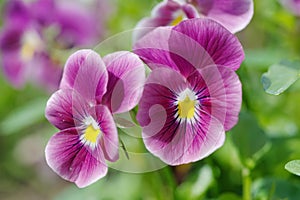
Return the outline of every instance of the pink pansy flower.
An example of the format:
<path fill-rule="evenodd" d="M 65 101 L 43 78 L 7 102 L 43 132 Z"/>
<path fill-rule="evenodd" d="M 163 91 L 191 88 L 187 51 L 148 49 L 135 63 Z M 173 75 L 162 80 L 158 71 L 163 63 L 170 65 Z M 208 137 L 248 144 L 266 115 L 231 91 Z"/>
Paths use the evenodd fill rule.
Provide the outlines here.
<path fill-rule="evenodd" d="M 253 14 L 253 0 L 165 0 L 160 3 L 152 10 L 151 17 L 147 17 L 143 19 L 137 24 L 136 29 L 134 33 L 134 40 L 136 41 L 152 29 L 156 27 L 163 26 L 170 26 L 178 24 L 181 21 L 185 19 L 198 18 L 208 18 L 212 19 L 216 21 L 225 27 L 233 33 L 240 31 L 246 27 L 249 23 L 252 18 Z"/>
<path fill-rule="evenodd" d="M 137 119 L 143 129 L 143 137 L 146 148 L 151 152 L 169 165 L 177 165 L 197 161 L 211 154 L 223 144 L 225 137 L 225 131 L 229 130 L 237 123 L 242 101 L 241 84 L 235 72 L 239 67 L 244 58 L 242 46 L 234 35 L 217 23 L 208 19 L 192 19 L 184 21 L 173 27 L 161 27 L 154 30 L 139 40 L 134 47 L 134 52 L 139 55 L 152 70 L 145 84 L 144 91 L 139 104 Z"/>
<path fill-rule="evenodd" d="M 131 110 L 138 102 L 142 93 L 145 76 L 144 67 L 142 61 L 134 54 L 126 51 L 113 53 L 106 56 L 102 59 L 97 53 L 91 50 L 81 50 L 71 55 L 67 61 L 59 90 L 52 95 L 47 104 L 46 109 L 46 118 L 61 131 L 52 136 L 46 147 L 46 159 L 49 166 L 59 175 L 68 181 L 75 182 L 78 187 L 86 187 L 107 174 L 107 165 L 105 160 L 115 162 L 118 158 L 118 135 L 112 114 L 124 112 Z"/>
<path fill-rule="evenodd" d="M 97 12 L 101 12 L 95 5 L 93 9 L 84 6 L 77 0 L 73 1 L 53 0 L 38 0 L 34 1 L 16 0 L 9 0 L 5 5 L 5 11 L 3 14 L 3 26 L 0 33 L 0 48 L 3 72 L 10 83 L 17 88 L 23 87 L 25 83 L 29 81 L 41 86 L 51 91 L 57 90 L 62 74 L 62 58 L 65 58 L 62 54 L 74 47 L 80 47 L 94 44 L 98 42 L 103 32 L 102 22 L 99 17 Z M 94 4 L 98 5 L 100 0 L 93 0 Z"/>

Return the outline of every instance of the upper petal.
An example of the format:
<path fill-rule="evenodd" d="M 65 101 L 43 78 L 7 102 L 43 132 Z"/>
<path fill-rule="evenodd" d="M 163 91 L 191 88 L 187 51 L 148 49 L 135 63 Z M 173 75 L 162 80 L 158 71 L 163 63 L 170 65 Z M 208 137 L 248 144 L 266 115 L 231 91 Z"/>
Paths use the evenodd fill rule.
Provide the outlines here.
<path fill-rule="evenodd" d="M 45 153 L 46 155 L 46 160 L 49 166 L 60 176 L 68 181 L 75 182 L 78 187 L 85 187 L 93 183 L 99 179 L 106 175 L 107 171 L 107 165 L 106 165 L 103 153 L 100 148 L 97 148 L 92 152 L 87 148 L 84 145 L 80 140 L 79 134 L 77 129 L 71 128 L 60 132 L 51 137 L 46 147 Z"/>
<path fill-rule="evenodd" d="M 202 51 L 196 52 L 189 50 L 189 45 L 184 44 L 184 42 L 180 42 L 182 36 L 178 37 L 178 33 L 173 35 L 174 31 L 170 36 L 169 42 L 171 51 L 178 51 L 180 46 L 185 50 L 182 50 L 184 58 L 188 58 L 196 54 L 205 60 L 213 60 L 214 64 L 221 65 L 228 67 L 234 70 L 238 69 L 244 58 L 244 54 L 242 46 L 239 41 L 238 38 L 216 22 L 212 20 L 195 18 L 195 19 L 186 20 L 177 25 L 173 29 L 189 37 L 199 44 L 202 48 Z M 204 62 L 205 65 L 201 64 L 195 67 L 199 68 L 206 67 L 208 62 Z M 194 62 L 194 58 L 192 59 L 186 59 L 190 62 Z M 187 42 L 187 39 L 182 40 Z"/>
<path fill-rule="evenodd" d="M 124 51 L 120 52 L 116 52 L 112 54 L 106 55 L 103 59 L 107 67 L 109 78 L 107 86 L 107 92 L 103 98 L 102 103 L 106 104 L 110 109 L 112 113 L 120 113 L 125 112 L 130 110 L 137 105 L 143 90 L 143 86 L 145 81 L 145 71 L 143 62 L 139 58 L 138 56 L 130 52 Z"/>
<path fill-rule="evenodd" d="M 95 104 L 95 99 L 101 100 L 103 95 L 105 94 L 108 80 L 108 74 L 104 63 L 101 58 L 99 54 L 98 54 L 92 50 L 79 50 L 70 56 L 67 61 L 65 66 L 61 83 L 60 87 L 63 89 L 73 89 L 75 90 L 88 100 L 90 104 Z"/>
<path fill-rule="evenodd" d="M 228 29 L 230 31 L 233 33 L 237 32 L 245 28 L 249 23 L 252 18 L 253 14 L 253 0 L 201 0 L 197 0 L 197 3 L 200 10 L 203 14 L 212 19 L 218 22 Z"/>

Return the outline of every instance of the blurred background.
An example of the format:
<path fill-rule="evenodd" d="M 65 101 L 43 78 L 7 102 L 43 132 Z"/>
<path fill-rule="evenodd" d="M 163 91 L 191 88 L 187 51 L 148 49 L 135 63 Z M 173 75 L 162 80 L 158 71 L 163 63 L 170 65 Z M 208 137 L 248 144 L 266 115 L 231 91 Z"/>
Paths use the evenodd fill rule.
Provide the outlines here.
<path fill-rule="evenodd" d="M 243 85 L 243 106 L 238 125 L 227 134 L 225 145 L 207 158 L 191 164 L 174 167 L 166 166 L 152 172 L 142 173 L 129 173 L 110 168 L 107 176 L 96 183 L 84 189 L 78 189 L 74 184 L 66 182 L 55 174 L 48 166 L 45 161 L 44 150 L 48 140 L 57 130 L 44 118 L 44 111 L 47 100 L 53 90 L 44 88 L 38 81 L 26 81 L 20 86 L 13 86 L 6 75 L 1 70 L 0 77 L 0 200 L 42 200 L 53 199 L 57 200 L 80 199 L 92 200 L 101 199 L 144 199 L 148 200 L 163 199 L 194 199 L 247 200 L 251 197 L 259 200 L 300 199 L 300 177 L 288 172 L 285 168 L 285 164 L 291 160 L 300 159 L 300 85 L 299 79 L 300 43 L 300 19 L 275 0 L 256 0 L 253 19 L 247 28 L 237 34 L 245 50 L 246 58 L 238 72 L 240 78 Z M 100 5 L 102 14 L 98 15 L 99 24 L 101 30 L 92 44 L 82 42 L 77 46 L 69 41 L 50 55 L 60 55 L 58 61 L 62 66 L 65 59 L 78 48 L 96 48 L 99 53 L 104 56 L 105 47 L 110 46 L 112 52 L 114 45 L 121 46 L 128 41 L 122 39 L 118 40 L 108 39 L 109 45 L 96 45 L 114 35 L 134 28 L 137 22 L 142 18 L 150 15 L 151 10 L 160 0 L 108 0 Z M 1 15 L 0 22 L 2 32 L 6 31 L 14 21 L 7 22 L 6 11 L 10 8 L 5 6 L 8 1 L 0 0 Z M 133 144 L 143 150 L 142 142 L 138 145 L 122 135 L 125 145 L 130 149 Z M 50 37 L 52 32 L 47 29 L 45 35 Z M 86 4 L 92 1 L 79 1 Z M 120 130 L 120 134 L 126 135 L 124 131 Z M 6 59 L 3 51 L 1 58 Z M 52 22 L 42 22 L 46 24 Z"/>

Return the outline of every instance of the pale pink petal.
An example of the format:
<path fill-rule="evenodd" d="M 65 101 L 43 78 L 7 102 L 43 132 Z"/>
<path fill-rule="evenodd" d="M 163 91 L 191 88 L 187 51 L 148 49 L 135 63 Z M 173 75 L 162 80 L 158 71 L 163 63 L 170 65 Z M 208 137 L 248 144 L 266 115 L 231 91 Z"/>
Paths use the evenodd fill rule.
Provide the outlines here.
<path fill-rule="evenodd" d="M 95 104 L 95 99 L 101 100 L 103 95 L 105 94 L 108 80 L 108 74 L 104 63 L 101 58 L 99 54 L 92 50 L 79 50 L 70 56 L 67 61 L 65 66 L 63 75 L 60 87 L 63 89 L 74 89 L 84 97 L 89 100 L 91 104 Z"/>
<path fill-rule="evenodd" d="M 100 106 L 96 106 L 95 110 L 96 110 L 97 121 L 99 124 L 101 131 L 103 135 L 100 142 L 102 147 L 105 158 L 110 161 L 116 161 L 119 157 L 118 151 L 119 149 L 118 134 L 117 129 L 115 124 L 111 113 L 107 107 L 106 106 L 98 105 Z"/>
<path fill-rule="evenodd" d="M 106 165 L 103 153 L 100 148 L 96 148 L 92 151 L 85 146 L 80 140 L 79 134 L 77 129 L 71 128 L 60 132 L 51 137 L 46 147 L 45 154 L 46 152 L 46 160 L 49 166 L 60 176 L 66 180 L 73 182 L 80 188 L 85 187 L 93 183 L 101 178 L 106 175 L 107 171 L 107 165 Z"/>
<path fill-rule="evenodd" d="M 145 80 L 145 71 L 143 62 L 139 58 L 138 56 L 130 52 L 123 51 L 121 52 L 117 52 L 108 55 L 104 57 L 104 61 L 107 67 L 109 78 L 107 88 L 107 92 L 103 98 L 102 103 L 106 104 L 110 109 L 112 113 L 120 113 L 125 112 L 130 110 L 137 105 L 142 93 Z"/>

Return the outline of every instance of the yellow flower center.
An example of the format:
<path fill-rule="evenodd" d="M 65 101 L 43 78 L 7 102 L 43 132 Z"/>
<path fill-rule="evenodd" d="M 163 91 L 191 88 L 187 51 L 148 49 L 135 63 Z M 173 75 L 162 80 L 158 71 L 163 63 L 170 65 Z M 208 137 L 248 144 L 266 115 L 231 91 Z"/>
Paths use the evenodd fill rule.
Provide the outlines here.
<path fill-rule="evenodd" d="M 40 51 L 43 49 L 43 43 L 40 37 L 36 32 L 32 31 L 29 31 L 25 33 L 22 39 L 22 44 L 20 52 L 21 56 L 21 58 L 25 61 L 30 61 L 33 57 L 35 52 Z"/>
<path fill-rule="evenodd" d="M 197 102 L 196 103 L 197 98 L 193 91 L 187 88 L 187 89 L 180 93 L 177 100 L 178 116 L 181 118 L 191 119 L 193 118 L 195 114 L 195 110 Z"/>
<path fill-rule="evenodd" d="M 85 128 L 83 133 L 80 137 L 81 142 L 89 146 L 93 149 L 97 146 L 99 137 L 103 134 L 102 133 L 98 124 L 94 119 L 94 118 L 90 116 L 85 119 L 83 127 L 84 126 Z"/>
<path fill-rule="evenodd" d="M 97 140 L 98 137 L 101 133 L 100 129 L 98 128 L 95 129 L 95 128 L 92 124 L 88 126 L 85 131 L 84 135 L 84 139 L 88 142 L 94 144 L 98 141 Z"/>
<path fill-rule="evenodd" d="M 174 26 L 179 24 L 183 19 L 183 14 L 181 14 L 177 16 L 170 24 L 170 26 Z"/>
<path fill-rule="evenodd" d="M 195 100 L 191 100 L 187 95 L 183 101 L 179 101 L 178 104 L 178 114 L 180 118 L 185 118 L 190 119 L 194 117 L 195 109 Z"/>

